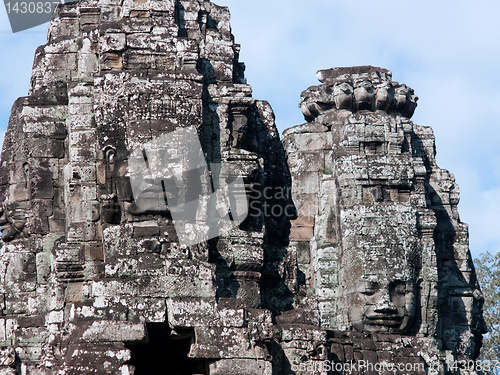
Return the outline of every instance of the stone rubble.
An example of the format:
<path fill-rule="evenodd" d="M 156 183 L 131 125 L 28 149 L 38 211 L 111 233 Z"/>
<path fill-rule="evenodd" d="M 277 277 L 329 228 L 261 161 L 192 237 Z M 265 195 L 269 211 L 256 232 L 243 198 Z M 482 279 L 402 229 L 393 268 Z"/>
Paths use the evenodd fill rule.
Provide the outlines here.
<path fill-rule="evenodd" d="M 47 43 L 36 50 L 29 95 L 14 102 L 2 151 L 0 170 L 1 225 L 0 270 L 0 374 L 44 375 L 117 374 L 212 374 L 227 375 L 330 374 L 324 363 L 386 362 L 430 365 L 477 358 L 483 332 L 482 297 L 468 248 L 468 231 L 457 214 L 458 188 L 451 173 L 436 167 L 433 130 L 410 122 L 418 98 L 409 87 L 392 82 L 390 71 L 371 67 L 337 68 L 317 72 L 322 85 L 304 91 L 300 105 L 307 123 L 287 130 L 281 143 L 270 104 L 253 98 L 230 27 L 228 9 L 203 0 L 82 0 L 59 5 L 49 26 Z M 230 166 L 242 174 L 249 208 L 246 220 L 217 237 L 189 246 L 179 243 L 169 206 L 144 204 L 163 200 L 166 186 L 147 180 L 142 195 L 133 196 L 129 163 L 133 151 L 163 135 L 194 125 L 215 186 L 225 186 L 231 176 L 212 165 Z M 207 225 L 196 218 L 192 238 L 202 238 Z M 188 155 L 190 146 L 179 142 L 177 154 Z M 199 181 L 203 193 L 212 192 L 208 183 Z M 219 200 L 217 210 L 228 206 Z M 460 374 L 474 373 L 462 368 Z"/>

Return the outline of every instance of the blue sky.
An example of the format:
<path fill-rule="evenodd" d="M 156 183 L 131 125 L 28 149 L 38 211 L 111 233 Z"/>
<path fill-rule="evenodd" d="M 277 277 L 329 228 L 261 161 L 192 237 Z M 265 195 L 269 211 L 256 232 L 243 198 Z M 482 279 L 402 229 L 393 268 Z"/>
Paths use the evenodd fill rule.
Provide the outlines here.
<path fill-rule="evenodd" d="M 306 1 L 286 0 L 217 0 L 216 4 L 229 6 L 232 14 L 232 26 L 236 41 L 242 45 L 241 59 L 247 66 L 246 76 L 254 91 L 254 97 L 269 101 L 274 109 L 280 131 L 305 122 L 298 107 L 300 93 L 309 86 L 317 84 L 315 74 L 317 70 L 338 66 L 369 65 L 384 67 L 392 71 L 394 80 L 412 87 L 420 99 L 413 120 L 416 124 L 432 126 L 436 136 L 438 165 L 454 173 L 461 190 L 460 216 L 462 220 L 470 225 L 470 246 L 474 257 L 485 251 L 498 252 L 500 248 L 500 123 L 496 110 L 500 107 L 500 21 L 500 3 L 496 0 L 465 1 L 395 0 L 365 1 L 312 0 Z M 0 9 L 0 132 L 5 132 L 11 106 L 16 98 L 27 93 L 34 53 L 37 46 L 46 42 L 47 24 L 21 33 L 11 34 L 4 7 Z"/>

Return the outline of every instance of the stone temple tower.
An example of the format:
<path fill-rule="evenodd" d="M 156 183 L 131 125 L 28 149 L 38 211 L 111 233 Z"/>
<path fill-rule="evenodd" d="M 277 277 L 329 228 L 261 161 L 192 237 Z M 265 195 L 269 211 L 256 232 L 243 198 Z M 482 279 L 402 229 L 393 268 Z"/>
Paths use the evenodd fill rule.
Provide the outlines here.
<path fill-rule="evenodd" d="M 468 248 L 468 227 L 460 221 L 457 209 L 459 190 L 452 174 L 436 166 L 434 137 L 431 129 L 413 124 L 410 120 L 419 99 L 409 87 L 392 81 L 391 73 L 385 69 L 364 66 L 320 70 L 317 75 L 322 84 L 302 92 L 300 106 L 308 123 L 285 130 L 284 141 L 293 178 L 293 198 L 299 213 L 291 232 L 291 250 L 297 253 L 298 267 L 301 271 L 304 293 L 317 296 L 321 326 L 326 329 L 343 331 L 339 343 L 351 343 L 352 334 L 364 333 L 367 340 L 381 341 L 379 334 L 415 338 L 407 348 L 427 347 L 428 353 L 448 353 L 450 369 L 458 358 L 477 358 L 485 328 L 481 310 L 483 301 Z M 337 346 L 335 353 L 344 359 L 345 346 Z M 392 360 L 397 356 L 391 347 Z"/>
<path fill-rule="evenodd" d="M 327 69 L 318 73 L 322 85 L 304 91 L 300 101 L 307 123 L 287 130 L 281 143 L 270 104 L 253 98 L 229 24 L 229 10 L 204 0 L 82 0 L 59 5 L 50 23 L 47 43 L 36 50 L 29 94 L 14 103 L 2 151 L 0 169 L 1 234 L 0 249 L 0 375 L 161 374 L 277 375 L 342 373 L 343 365 L 357 363 L 411 363 L 423 366 L 416 373 L 445 372 L 456 360 L 477 358 L 484 329 L 481 295 L 468 249 L 467 227 L 457 217 L 458 189 L 451 174 L 435 166 L 433 131 L 410 122 L 417 100 L 410 88 L 393 82 L 389 71 L 371 67 Z M 458 373 L 472 373 L 469 368 L 458 368 Z"/>
<path fill-rule="evenodd" d="M 183 196 L 196 194 L 194 214 L 203 209 L 232 210 L 223 200 L 214 200 L 215 208 L 196 199 L 213 193 L 212 186 L 224 186 L 229 175 L 224 170 L 234 165 L 248 190 L 257 193 L 265 189 L 273 197 L 275 187 L 290 187 L 291 181 L 269 103 L 253 99 L 244 77 L 244 65 L 238 61 L 239 46 L 232 40 L 228 10 L 206 1 L 107 1 L 71 2 L 58 7 L 49 26 L 48 42 L 36 51 L 29 95 L 15 102 L 4 144 L 1 169 L 2 233 L 1 268 L 2 318 L 0 322 L 0 345 L 17 351 L 1 374 L 127 374 L 178 373 L 227 373 L 228 369 L 255 368 L 270 372 L 271 362 L 264 343 L 272 333 L 270 311 L 262 309 L 264 300 L 280 292 L 282 282 L 272 263 L 280 263 L 289 228 L 287 216 L 267 218 L 258 213 L 260 204 L 291 205 L 288 198 L 251 198 L 255 211 L 241 225 L 228 228 L 218 237 L 201 236 L 201 240 L 187 243 L 178 240 L 172 210 L 164 197 L 168 175 L 160 182 L 145 178 L 136 195 L 132 183 L 131 154 L 158 139 L 172 142 L 174 130 L 191 129 L 201 150 L 200 171 L 183 171 L 189 184 Z M 170 146 L 189 165 L 192 145 L 179 141 Z M 200 224 L 187 233 L 196 236 L 204 231 Z M 199 184 L 194 193 L 188 189 Z"/>

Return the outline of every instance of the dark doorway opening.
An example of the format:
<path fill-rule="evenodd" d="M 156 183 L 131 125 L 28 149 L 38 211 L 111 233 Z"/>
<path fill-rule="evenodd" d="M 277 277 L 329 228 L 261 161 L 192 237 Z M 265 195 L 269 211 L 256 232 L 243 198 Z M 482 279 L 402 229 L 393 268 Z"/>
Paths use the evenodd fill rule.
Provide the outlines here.
<path fill-rule="evenodd" d="M 194 329 L 171 330 L 166 323 L 146 323 L 149 341 L 145 344 L 125 344 L 131 351 L 131 358 L 129 363 L 135 367 L 135 375 L 190 375 L 207 374 L 208 361 L 202 361 L 189 358 L 188 355 L 191 345 L 194 339 Z"/>

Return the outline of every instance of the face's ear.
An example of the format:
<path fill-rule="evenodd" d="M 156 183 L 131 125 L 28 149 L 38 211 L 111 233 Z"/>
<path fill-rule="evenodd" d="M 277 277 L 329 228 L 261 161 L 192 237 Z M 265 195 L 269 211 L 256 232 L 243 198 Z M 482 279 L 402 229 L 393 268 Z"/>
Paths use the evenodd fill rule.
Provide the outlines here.
<path fill-rule="evenodd" d="M 407 280 L 406 284 L 405 305 L 405 316 L 402 327 L 405 324 L 404 330 L 406 330 L 406 327 L 411 324 L 415 315 L 416 308 L 417 304 L 416 297 L 417 297 L 416 290 L 416 282 L 413 280 Z"/>

